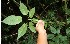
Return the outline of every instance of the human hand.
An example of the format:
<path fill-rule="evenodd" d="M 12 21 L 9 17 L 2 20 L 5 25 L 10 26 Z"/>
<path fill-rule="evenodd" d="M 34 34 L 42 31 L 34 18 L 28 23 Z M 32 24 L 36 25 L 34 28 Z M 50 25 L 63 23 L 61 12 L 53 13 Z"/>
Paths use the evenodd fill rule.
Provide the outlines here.
<path fill-rule="evenodd" d="M 44 21 L 43 20 L 39 20 L 36 25 L 36 31 L 38 31 L 38 33 L 42 33 L 47 31 L 44 29 Z"/>

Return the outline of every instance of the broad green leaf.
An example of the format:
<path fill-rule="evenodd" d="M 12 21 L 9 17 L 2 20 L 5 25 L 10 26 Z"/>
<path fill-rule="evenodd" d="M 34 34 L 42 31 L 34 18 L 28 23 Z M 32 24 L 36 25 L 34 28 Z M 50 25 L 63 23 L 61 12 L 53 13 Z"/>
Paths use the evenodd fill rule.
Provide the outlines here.
<path fill-rule="evenodd" d="M 21 21 L 22 23 L 22 17 L 20 16 L 10 15 L 12 16 L 9 16 L 2 21 L 4 23 L 10 25 L 15 25 L 20 23 Z"/>
<path fill-rule="evenodd" d="M 27 15 L 29 11 L 26 6 L 22 3 L 20 1 L 20 5 L 19 8 L 21 12 L 23 15 Z"/>
<path fill-rule="evenodd" d="M 52 39 L 54 36 L 54 34 L 48 34 L 48 39 Z"/>
<path fill-rule="evenodd" d="M 24 23 L 18 30 L 18 35 L 17 40 L 25 34 L 27 29 L 27 24 Z"/>
<path fill-rule="evenodd" d="M 67 40 L 67 36 L 63 36 L 59 34 L 58 37 L 59 38 L 61 42 L 63 42 Z"/>
<path fill-rule="evenodd" d="M 35 12 L 35 7 L 33 8 L 29 11 L 29 17 L 32 18 Z"/>
<path fill-rule="evenodd" d="M 67 20 L 67 24 L 69 24 L 70 22 L 70 16 Z"/>
<path fill-rule="evenodd" d="M 61 38 L 63 36 L 60 34 L 59 33 L 58 38 Z"/>
<path fill-rule="evenodd" d="M 60 32 L 60 28 L 58 28 L 56 33 L 59 34 Z"/>
<path fill-rule="evenodd" d="M 69 44 L 70 42 L 67 40 L 66 40 L 62 43 L 65 44 Z"/>
<path fill-rule="evenodd" d="M 66 41 L 67 40 L 67 36 L 63 36 L 59 39 L 62 41 Z"/>
<path fill-rule="evenodd" d="M 33 17 L 32 22 L 37 23 L 38 21 L 38 19 L 34 18 Z"/>
<path fill-rule="evenodd" d="M 63 42 L 67 41 L 67 36 L 61 36 L 59 37 L 61 42 Z"/>
<path fill-rule="evenodd" d="M 36 33 L 35 27 L 34 27 L 32 22 L 29 22 L 29 28 L 32 32 Z"/>
<path fill-rule="evenodd" d="M 57 36 L 55 37 L 51 40 L 56 41 L 54 42 L 59 44 L 59 36 Z"/>
<path fill-rule="evenodd" d="M 70 32 L 70 28 L 67 28 L 66 30 L 66 34 L 69 34 Z"/>
<path fill-rule="evenodd" d="M 59 35 L 54 38 L 56 39 L 54 39 L 56 43 L 61 44 L 65 44 L 63 42 L 65 41 L 66 43 L 67 37 L 65 36 L 63 36 L 59 34 Z"/>
<path fill-rule="evenodd" d="M 50 26 L 50 29 L 52 33 L 56 34 L 57 32 L 57 31 L 54 27 Z"/>

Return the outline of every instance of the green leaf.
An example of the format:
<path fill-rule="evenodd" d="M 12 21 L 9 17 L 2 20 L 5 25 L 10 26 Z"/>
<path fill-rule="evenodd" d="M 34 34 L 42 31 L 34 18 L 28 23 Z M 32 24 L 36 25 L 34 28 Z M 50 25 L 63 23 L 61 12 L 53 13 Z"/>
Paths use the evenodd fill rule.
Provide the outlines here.
<path fill-rule="evenodd" d="M 32 22 L 29 22 L 29 28 L 32 32 L 36 33 L 35 27 L 34 27 Z"/>
<path fill-rule="evenodd" d="M 57 31 L 54 27 L 50 26 L 50 29 L 52 33 L 56 34 L 57 32 Z"/>
<path fill-rule="evenodd" d="M 21 21 L 22 23 L 22 17 L 20 16 L 10 15 L 12 16 L 9 16 L 2 21 L 4 23 L 10 25 L 15 25 L 20 23 Z"/>
<path fill-rule="evenodd" d="M 63 42 L 67 40 L 67 36 L 63 36 L 60 34 L 57 36 L 60 40 L 60 42 Z"/>
<path fill-rule="evenodd" d="M 67 40 L 67 36 L 61 36 L 59 37 L 61 42 L 63 42 Z"/>
<path fill-rule="evenodd" d="M 70 22 L 70 16 L 67 20 L 67 24 L 69 24 Z"/>
<path fill-rule="evenodd" d="M 51 40 L 56 41 L 54 42 L 59 44 L 59 36 L 57 36 L 55 37 Z"/>
<path fill-rule="evenodd" d="M 66 30 L 66 34 L 69 34 L 70 32 L 70 28 L 67 28 Z"/>
<path fill-rule="evenodd" d="M 33 23 L 37 23 L 38 21 L 38 19 L 34 18 L 32 20 Z"/>
<path fill-rule="evenodd" d="M 67 44 L 69 44 L 69 42 L 70 41 L 66 40 L 62 43 Z"/>
<path fill-rule="evenodd" d="M 68 16 L 70 13 L 70 9 L 66 8 L 68 9 L 65 11 Z"/>
<path fill-rule="evenodd" d="M 56 33 L 59 34 L 60 32 L 60 28 L 58 28 Z"/>
<path fill-rule="evenodd" d="M 64 12 L 65 10 L 65 14 L 69 15 L 70 13 L 70 9 L 66 8 L 63 6 L 62 7 Z"/>
<path fill-rule="evenodd" d="M 32 18 L 35 12 L 35 7 L 33 8 L 29 11 L 29 17 Z"/>
<path fill-rule="evenodd" d="M 45 22 L 45 30 L 47 27 L 47 22 Z"/>
<path fill-rule="evenodd" d="M 48 39 L 52 39 L 54 36 L 54 34 L 48 34 Z"/>
<path fill-rule="evenodd" d="M 64 22 L 59 22 L 60 27 L 61 26 L 64 26 Z"/>
<path fill-rule="evenodd" d="M 27 24 L 24 23 L 18 30 L 18 35 L 17 40 L 25 34 L 27 29 Z"/>
<path fill-rule="evenodd" d="M 19 8 L 21 12 L 23 15 L 27 15 L 29 11 L 26 6 L 22 3 L 20 1 L 20 7 Z"/>

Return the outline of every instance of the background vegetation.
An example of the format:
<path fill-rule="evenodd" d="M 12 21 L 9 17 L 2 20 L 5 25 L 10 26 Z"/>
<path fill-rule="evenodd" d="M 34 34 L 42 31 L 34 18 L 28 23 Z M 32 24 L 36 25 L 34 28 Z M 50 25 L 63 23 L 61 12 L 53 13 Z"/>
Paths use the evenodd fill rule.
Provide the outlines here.
<path fill-rule="evenodd" d="M 26 34 L 25 34 L 17 41 L 18 32 L 19 26 L 20 28 L 23 23 L 27 23 L 28 26 L 29 24 L 30 20 L 27 19 L 29 19 L 29 15 L 23 15 L 20 11 L 19 7 L 20 5 L 20 1 L 25 5 L 26 5 L 28 10 L 29 10 L 35 7 L 35 14 L 34 15 L 31 19 L 33 19 L 33 20 L 30 22 L 34 22 L 33 23 L 34 28 L 36 23 L 35 21 L 41 19 L 45 21 L 45 28 L 48 34 L 48 40 L 49 44 L 70 44 L 70 0 L 2 0 L 1 5 L 2 5 L 1 8 L 1 21 L 2 21 L 7 17 L 11 15 L 20 16 L 22 16 L 22 22 L 16 25 L 10 26 L 12 25 L 8 25 L 2 22 L 0 23 L 2 24 L 1 27 L 1 34 L 2 34 L 1 38 L 2 42 L 1 40 L 2 44 L 36 44 L 37 34 L 38 33 L 34 33 L 29 30 L 29 28 L 27 28 Z M 35 18 L 34 20 L 33 18 Z"/>

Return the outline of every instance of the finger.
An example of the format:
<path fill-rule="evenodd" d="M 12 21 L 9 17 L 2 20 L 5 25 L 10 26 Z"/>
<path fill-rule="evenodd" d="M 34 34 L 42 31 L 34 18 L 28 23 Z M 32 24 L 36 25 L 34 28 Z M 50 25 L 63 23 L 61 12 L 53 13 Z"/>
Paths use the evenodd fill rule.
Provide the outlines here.
<path fill-rule="evenodd" d="M 43 20 L 39 20 L 38 23 L 38 25 L 43 26 L 44 26 L 44 21 Z"/>
<path fill-rule="evenodd" d="M 37 22 L 36 27 L 38 27 L 39 22 Z"/>
<path fill-rule="evenodd" d="M 36 27 L 38 27 L 38 24 L 36 24 Z"/>

